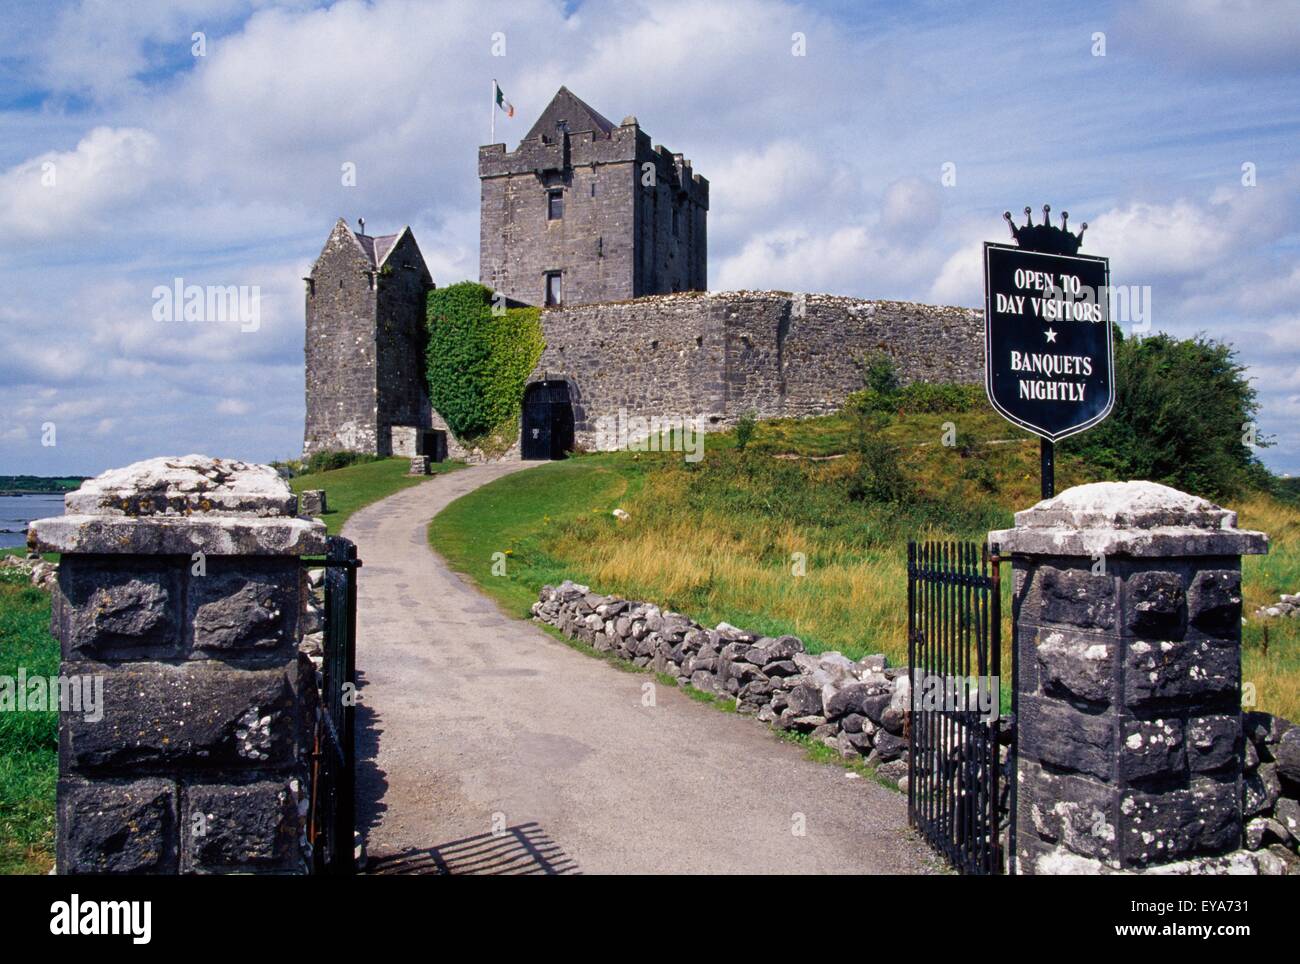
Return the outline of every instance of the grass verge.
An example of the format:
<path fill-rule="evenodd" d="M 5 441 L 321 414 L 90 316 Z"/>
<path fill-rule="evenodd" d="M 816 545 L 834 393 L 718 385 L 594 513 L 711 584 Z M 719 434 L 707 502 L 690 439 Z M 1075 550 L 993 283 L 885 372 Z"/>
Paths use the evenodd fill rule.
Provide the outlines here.
<path fill-rule="evenodd" d="M 409 475 L 409 459 L 391 458 L 320 472 L 301 475 L 290 480 L 290 486 L 296 495 L 307 489 L 325 489 L 328 511 L 321 516 L 331 535 L 339 534 L 344 524 L 354 512 L 387 496 L 424 481 L 427 477 Z M 432 463 L 432 474 L 444 474 L 464 467 L 462 463 L 454 462 Z"/>
<path fill-rule="evenodd" d="M 57 711 L 23 712 L 0 712 L 0 874 L 44 874 L 53 866 L 55 794 L 57 775 Z M 29 677 L 59 673 L 59 646 L 49 633 L 50 594 L 30 586 L 25 576 L 15 571 L 0 571 L 0 676 L 16 677 L 21 667 Z"/>
<path fill-rule="evenodd" d="M 863 461 L 847 416 L 760 423 L 748 449 L 739 452 L 731 435 L 709 436 L 704 460 L 694 464 L 668 453 L 610 453 L 551 463 L 500 479 L 457 500 L 434 519 L 429 529 L 432 546 L 513 614 L 525 617 L 541 586 L 570 578 L 604 592 L 655 602 L 709 625 L 724 620 L 764 634 L 798 634 L 812 653 L 835 648 L 851 658 L 882 651 L 897 665 L 907 660 L 905 555 L 907 538 L 984 540 L 987 530 L 1012 525 L 1012 511 L 1037 502 L 1037 443 L 1007 437 L 1013 431 L 976 413 L 899 416 L 883 430 L 894 447 L 909 494 L 893 503 L 856 496 Z M 1271 553 L 1243 560 L 1244 607 L 1247 616 L 1282 593 L 1300 590 L 1300 510 L 1261 493 L 1235 502 L 1241 525 L 1270 533 Z M 1300 619 L 1247 620 L 1243 641 L 1243 678 L 1257 708 L 1300 721 Z M 1059 467 L 1061 488 L 1098 477 L 1077 459 Z M 1003 666 L 1010 670 L 1010 578 L 1003 579 Z M 961 444 L 947 447 L 940 442 L 945 422 L 956 422 Z M 610 513 L 622 507 L 630 518 L 620 523 Z M 790 457 L 841 455 L 831 461 Z"/>

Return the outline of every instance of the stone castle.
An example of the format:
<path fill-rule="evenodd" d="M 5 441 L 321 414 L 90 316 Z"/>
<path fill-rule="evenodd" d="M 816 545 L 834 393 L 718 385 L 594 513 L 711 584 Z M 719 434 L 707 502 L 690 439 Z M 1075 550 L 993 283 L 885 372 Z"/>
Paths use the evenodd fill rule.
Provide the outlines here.
<path fill-rule="evenodd" d="M 782 292 L 707 293 L 707 216 L 710 186 L 684 156 L 655 145 L 632 115 L 617 126 L 562 86 L 513 153 L 498 143 L 478 149 L 481 190 L 480 281 L 512 303 L 540 306 L 545 350 L 525 389 L 519 451 L 526 458 L 560 457 L 568 447 L 592 448 L 598 419 L 631 416 L 702 419 L 707 426 L 724 427 L 746 412 L 758 417 L 807 416 L 834 412 L 863 381 L 856 362 L 870 350 L 892 354 L 903 380 L 980 381 L 983 361 L 982 313 L 977 310 Z M 425 295 L 433 283 L 410 229 L 379 237 L 353 230 L 340 218 L 306 280 L 306 453 L 342 449 L 378 454 L 471 457 L 429 404 L 424 377 Z"/>

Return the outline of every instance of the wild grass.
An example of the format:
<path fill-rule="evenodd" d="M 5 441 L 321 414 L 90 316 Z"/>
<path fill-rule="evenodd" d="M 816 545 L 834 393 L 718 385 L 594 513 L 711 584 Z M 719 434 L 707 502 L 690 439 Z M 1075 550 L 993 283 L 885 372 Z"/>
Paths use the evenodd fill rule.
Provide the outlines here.
<path fill-rule="evenodd" d="M 0 712 L 0 874 L 44 874 L 53 866 L 55 789 L 57 777 L 57 711 Z M 0 676 L 16 677 L 21 666 L 29 677 L 59 673 L 59 646 L 49 633 L 50 597 L 46 592 L 32 587 L 20 572 L 0 570 Z"/>
<path fill-rule="evenodd" d="M 896 416 L 880 433 L 894 445 L 909 494 L 893 504 L 853 498 L 854 481 L 864 469 L 856 419 L 846 415 L 760 423 L 743 453 L 729 434 L 708 437 L 704 460 L 692 464 L 671 453 L 622 453 L 584 456 L 506 477 L 455 502 L 434 520 L 429 535 L 434 546 L 515 614 L 525 616 L 541 585 L 569 578 L 629 598 L 650 600 L 711 625 L 721 620 L 769 634 L 794 633 L 813 651 L 838 650 L 853 658 L 883 651 L 894 664 L 906 663 L 906 543 L 908 539 L 984 539 L 988 530 L 1012 525 L 1012 510 L 1038 501 L 1038 444 L 985 412 Z M 1300 512 L 1262 494 L 1240 502 L 1241 524 L 1270 532 L 1273 552 L 1244 560 L 1245 613 L 1285 592 L 1300 591 Z M 1254 685 L 1258 708 L 1300 719 L 1300 620 L 1273 620 L 1265 650 L 1262 625 L 1253 619 L 1245 626 L 1244 675 Z M 1067 458 L 1058 463 L 1058 489 L 1095 478 L 1080 460 Z M 1010 667 L 1010 578 L 1003 580 L 1003 666 Z M 505 575 L 493 576 L 490 562 L 494 551 L 508 552 Z M 947 428 L 956 428 L 956 445 L 943 444 Z M 625 522 L 611 516 L 614 507 L 629 513 Z"/>
<path fill-rule="evenodd" d="M 1292 720 L 1300 720 L 1300 618 L 1256 619 L 1253 615 L 1258 608 L 1277 601 L 1280 594 L 1300 592 L 1300 509 L 1265 495 L 1256 494 L 1236 505 L 1239 527 L 1266 531 L 1271 542 L 1268 555 L 1244 557 L 1242 566 L 1243 610 L 1246 620 L 1243 630 L 1243 684 L 1248 696 L 1253 687 L 1257 708 L 1278 713 Z"/>

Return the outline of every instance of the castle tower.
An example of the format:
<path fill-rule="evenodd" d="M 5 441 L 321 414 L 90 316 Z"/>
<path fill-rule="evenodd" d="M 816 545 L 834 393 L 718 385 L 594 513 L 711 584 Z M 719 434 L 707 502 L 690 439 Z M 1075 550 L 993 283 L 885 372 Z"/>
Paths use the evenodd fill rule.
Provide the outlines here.
<path fill-rule="evenodd" d="M 578 304 L 624 300 L 645 295 L 706 289 L 708 181 L 693 172 L 690 161 L 651 142 L 632 116 L 617 126 L 562 86 L 514 152 L 507 152 L 504 143 L 480 147 L 481 213 L 480 282 L 512 299 L 531 305 Z"/>
<path fill-rule="evenodd" d="M 426 332 L 426 292 L 434 285 L 409 226 L 394 235 L 374 236 L 354 232 L 340 217 L 306 280 L 306 418 L 304 454 L 330 450 L 348 450 L 380 455 L 394 454 L 393 429 L 403 427 L 427 429 L 432 422 L 424 375 Z"/>

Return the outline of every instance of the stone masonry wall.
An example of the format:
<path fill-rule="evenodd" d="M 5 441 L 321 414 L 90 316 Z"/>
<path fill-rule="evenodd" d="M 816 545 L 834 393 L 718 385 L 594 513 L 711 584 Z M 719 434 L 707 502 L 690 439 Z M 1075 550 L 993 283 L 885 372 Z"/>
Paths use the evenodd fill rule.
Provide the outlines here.
<path fill-rule="evenodd" d="M 564 303 L 574 305 L 620 300 L 647 294 L 702 289 L 707 285 L 707 238 L 708 180 L 696 175 L 684 157 L 657 146 L 632 118 L 605 134 L 583 130 L 526 139 L 511 153 L 501 143 L 479 148 L 479 176 L 481 181 L 480 282 L 513 299 L 532 305 L 543 305 L 545 272 L 562 271 Z M 552 189 L 563 192 L 564 217 L 548 219 L 547 196 Z M 646 183 L 647 164 L 654 172 L 653 183 Z"/>
<path fill-rule="evenodd" d="M 902 380 L 980 382 L 983 363 L 983 313 L 973 309 L 778 292 L 731 292 L 663 295 L 620 302 L 547 309 L 541 315 L 546 346 L 533 377 L 564 377 L 570 381 L 582 411 L 574 409 L 579 445 L 592 445 L 596 419 L 625 409 L 629 415 L 703 417 L 709 426 L 729 425 L 747 411 L 761 418 L 817 416 L 838 410 L 847 395 L 863 386 L 858 360 L 870 351 L 884 350 L 895 359 Z"/>
<path fill-rule="evenodd" d="M 28 539 L 33 550 L 62 553 L 53 598 L 52 632 L 61 644 L 61 677 L 103 687 L 97 714 L 65 709 L 60 713 L 57 812 L 57 870 L 62 874 L 304 873 L 310 860 L 305 838 L 309 761 L 316 703 L 315 667 L 298 646 L 309 621 L 301 556 L 325 550 L 324 524 L 296 517 L 296 500 L 271 467 L 190 456 L 152 460 L 104 474 L 68 496 L 66 515 L 33 522 Z"/>
<path fill-rule="evenodd" d="M 392 428 L 397 427 L 428 427 L 432 415 L 425 379 L 427 287 L 422 258 L 414 239 L 408 232 L 387 256 L 386 262 L 377 279 L 376 363 L 377 454 L 392 455 Z"/>
<path fill-rule="evenodd" d="M 377 422 L 376 370 L 377 358 L 376 333 L 377 291 L 373 290 L 367 272 L 369 265 L 342 220 L 335 227 L 314 267 L 306 295 L 305 371 L 306 395 L 305 455 L 324 450 L 378 451 L 380 441 Z"/>

